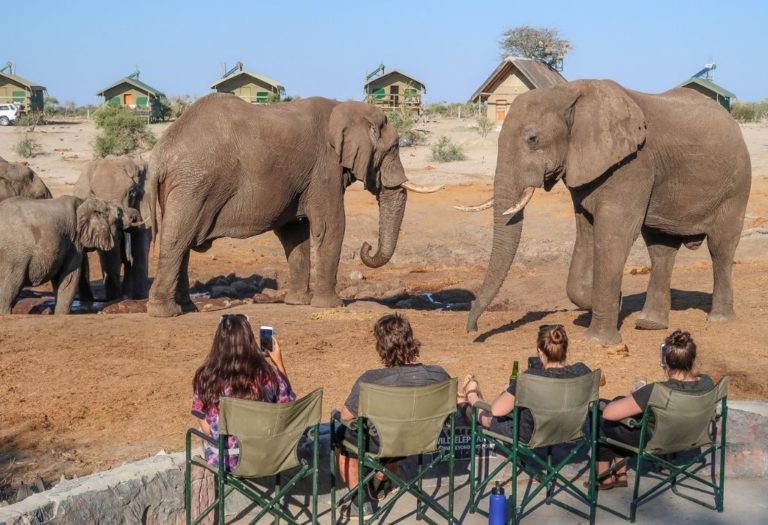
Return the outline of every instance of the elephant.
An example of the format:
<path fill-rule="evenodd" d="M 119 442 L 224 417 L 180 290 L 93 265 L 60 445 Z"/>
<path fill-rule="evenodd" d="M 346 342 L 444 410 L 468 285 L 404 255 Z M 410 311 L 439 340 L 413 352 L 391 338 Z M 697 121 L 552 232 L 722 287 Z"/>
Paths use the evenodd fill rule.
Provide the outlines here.
<path fill-rule="evenodd" d="M 576 219 L 576 235 L 567 283 L 567 296 L 576 306 L 593 311 L 586 337 L 607 345 L 622 342 L 618 326 L 623 271 L 631 246 L 642 235 L 653 263 L 644 306 L 635 327 L 642 329 L 662 329 L 668 326 L 671 275 L 677 250 L 683 245 L 694 250 L 706 239 L 713 265 L 714 283 L 709 321 L 733 320 L 732 264 L 743 225 L 751 183 L 750 157 L 738 125 L 723 107 L 687 87 L 652 95 L 629 90 L 610 80 L 576 80 L 555 87 L 530 91 L 515 98 L 500 132 L 492 202 L 494 219 L 492 247 L 487 272 L 468 317 L 467 331 L 477 330 L 477 320 L 498 292 L 507 275 L 520 241 L 525 207 L 537 187 L 548 191 L 561 179 L 570 191 Z"/>
<path fill-rule="evenodd" d="M 14 300 L 24 286 L 38 286 L 51 280 L 56 298 L 54 314 L 68 314 L 77 290 L 84 249 L 110 250 L 116 242 L 119 229 L 132 226 L 123 220 L 123 210 L 113 204 L 100 199 L 90 198 L 85 200 L 72 196 L 63 196 L 55 199 L 39 200 L 17 197 L 0 202 L 0 221 L 4 226 L 0 231 L 0 306 L 0 314 L 9 314 Z"/>
<path fill-rule="evenodd" d="M 151 240 L 151 231 L 148 224 L 148 206 L 145 197 L 145 185 L 148 163 L 144 160 L 121 156 L 90 161 L 85 167 L 75 186 L 74 195 L 82 199 L 95 197 L 109 201 L 137 216 L 139 225 L 119 233 L 117 241 L 110 251 L 99 250 L 99 254 L 107 301 L 111 301 L 126 296 L 132 299 L 147 299 L 149 289 L 148 270 L 149 248 Z M 82 301 L 93 301 L 91 290 L 89 278 L 88 258 L 84 256 L 81 274 L 80 297 Z M 123 271 L 123 279 L 121 283 L 121 267 Z"/>
<path fill-rule="evenodd" d="M 345 226 L 344 189 L 357 180 L 376 197 L 379 207 L 378 249 L 374 252 L 366 241 L 359 252 L 362 262 L 373 269 L 388 263 L 394 252 L 409 191 L 430 192 L 441 188 L 424 188 L 407 180 L 399 155 L 398 134 L 381 109 L 361 102 L 341 102 L 317 97 L 258 107 L 228 94 L 211 94 L 194 103 L 166 132 L 152 151 L 148 187 L 153 232 L 159 246 L 157 272 L 149 294 L 148 313 L 154 316 L 175 316 L 190 306 L 188 268 L 190 249 L 206 251 L 214 239 L 224 237 L 247 238 L 272 229 L 284 248 L 290 272 L 290 284 L 284 301 L 289 304 L 310 304 L 315 307 L 334 307 L 342 304 L 335 288 Z M 310 241 L 317 250 L 314 288 L 310 292 Z"/>
<path fill-rule="evenodd" d="M 6 161 L 0 157 L 0 201 L 16 196 L 26 197 L 36 199 L 50 199 L 52 196 L 49 189 L 42 180 L 30 167 L 25 164 Z"/>

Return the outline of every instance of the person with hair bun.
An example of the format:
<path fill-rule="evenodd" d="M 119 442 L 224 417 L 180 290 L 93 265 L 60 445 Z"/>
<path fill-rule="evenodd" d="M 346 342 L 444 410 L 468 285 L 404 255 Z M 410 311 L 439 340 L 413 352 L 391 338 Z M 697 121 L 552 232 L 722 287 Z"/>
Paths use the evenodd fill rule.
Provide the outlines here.
<path fill-rule="evenodd" d="M 635 447 L 639 445 L 640 428 L 630 428 L 620 423 L 620 420 L 642 414 L 647 406 L 655 385 L 662 384 L 674 390 L 691 393 L 703 393 L 711 391 L 716 385 L 708 375 L 694 373 L 697 345 L 688 331 L 675 330 L 666 338 L 661 348 L 660 365 L 667 377 L 665 381 L 647 384 L 633 391 L 629 396 L 617 398 L 610 402 L 602 409 L 600 427 L 603 434 L 608 437 Z M 598 477 L 597 488 L 603 490 L 619 487 L 628 487 L 626 464 L 609 478 L 599 474 L 606 471 L 617 458 L 622 458 L 628 453 L 623 449 L 600 445 L 598 449 L 598 460 L 597 465 Z"/>
<path fill-rule="evenodd" d="M 567 364 L 568 337 L 563 326 L 558 324 L 540 326 L 537 337 L 537 354 L 543 365 L 539 368 L 528 368 L 524 373 L 538 376 L 564 379 L 582 376 L 591 373 L 590 367 L 581 362 Z M 512 380 L 502 391 L 491 404 L 491 412 L 478 410 L 478 423 L 494 432 L 509 436 L 513 433 L 511 413 L 515 405 L 516 381 Z M 471 421 L 471 407 L 479 400 L 485 400 L 479 390 L 478 380 L 470 373 L 465 379 L 458 395 L 458 405 L 460 412 Z M 533 434 L 534 421 L 530 410 L 523 408 L 520 413 L 519 432 L 518 439 L 523 442 L 528 442 Z"/>

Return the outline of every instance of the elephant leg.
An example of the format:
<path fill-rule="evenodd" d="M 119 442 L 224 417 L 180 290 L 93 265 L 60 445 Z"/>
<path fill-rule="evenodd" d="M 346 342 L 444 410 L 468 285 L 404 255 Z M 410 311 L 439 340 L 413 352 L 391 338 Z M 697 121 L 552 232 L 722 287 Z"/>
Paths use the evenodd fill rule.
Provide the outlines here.
<path fill-rule="evenodd" d="M 90 303 L 95 302 L 90 284 L 90 278 L 89 259 L 86 253 L 83 252 L 80 276 L 79 275 L 78 294 L 81 302 L 86 303 Z"/>
<path fill-rule="evenodd" d="M 148 274 L 149 250 L 151 241 L 151 231 L 147 229 L 136 233 L 132 233 L 132 239 L 131 246 L 133 262 L 130 268 L 128 277 L 129 287 L 126 294 L 132 299 L 146 299 L 148 296 L 149 285 Z"/>
<path fill-rule="evenodd" d="M 106 297 L 106 301 L 113 301 L 122 298 L 122 285 L 120 275 L 122 263 L 120 242 L 116 242 L 113 248 L 108 251 L 103 251 L 99 250 L 99 255 L 102 271 Z"/>
<path fill-rule="evenodd" d="M 593 259 L 594 245 L 594 230 L 590 219 L 583 213 L 576 211 L 576 237 L 571 260 L 567 284 L 567 293 L 570 300 L 578 307 L 584 309 L 590 309 L 592 304 Z"/>
<path fill-rule="evenodd" d="M 290 283 L 288 292 L 285 298 L 285 303 L 303 305 L 310 304 L 311 295 L 309 289 L 310 267 L 310 259 L 309 222 L 305 219 L 274 229 L 275 233 L 282 244 L 287 258 L 290 272 Z"/>
<path fill-rule="evenodd" d="M 643 309 L 635 323 L 637 329 L 656 330 L 668 328 L 668 318 L 671 305 L 670 289 L 672 273 L 676 255 L 682 243 L 682 238 L 652 231 L 642 228 L 642 234 L 648 250 L 651 262 L 651 273 Z"/>
<path fill-rule="evenodd" d="M 188 270 L 190 257 L 190 250 L 188 250 L 184 256 L 179 270 L 178 283 L 175 294 L 175 302 L 185 310 L 189 310 L 193 308 L 193 302 L 190 295 L 190 287 Z"/>
<path fill-rule="evenodd" d="M 311 235 L 315 246 L 317 255 L 314 287 L 310 304 L 314 307 L 327 308 L 337 307 L 343 304 L 335 290 L 337 279 L 338 268 L 345 229 L 345 220 L 343 198 L 343 188 L 339 186 L 339 194 L 314 203 L 310 206 L 309 213 Z"/>
<path fill-rule="evenodd" d="M 733 292 L 732 275 L 733 263 L 744 220 L 728 221 L 723 217 L 715 223 L 711 233 L 707 234 L 707 245 L 712 259 L 713 275 L 713 282 L 712 305 L 708 317 L 708 321 L 727 321 L 732 320 L 736 317 L 733 305 Z"/>
<path fill-rule="evenodd" d="M 70 313 L 71 307 L 77 291 L 80 278 L 81 265 L 79 260 L 75 269 L 65 273 L 56 279 L 54 283 L 55 300 L 54 315 L 65 315 Z"/>
<path fill-rule="evenodd" d="M 25 277 L 24 273 L 26 270 L 26 264 L 12 264 L 10 267 L 0 268 L 0 273 L 3 277 L 0 286 L 0 315 L 12 314 L 12 308 L 15 301 L 22 289 Z"/>
<path fill-rule="evenodd" d="M 612 201 L 616 203 L 603 208 L 595 218 L 595 235 L 592 302 L 592 316 L 590 326 L 585 335 L 588 339 L 594 339 L 605 345 L 618 344 L 622 339 L 618 327 L 618 318 L 620 307 L 623 270 L 633 243 L 639 235 L 643 216 L 641 212 L 633 214 L 629 223 L 626 211 L 621 201 Z"/>

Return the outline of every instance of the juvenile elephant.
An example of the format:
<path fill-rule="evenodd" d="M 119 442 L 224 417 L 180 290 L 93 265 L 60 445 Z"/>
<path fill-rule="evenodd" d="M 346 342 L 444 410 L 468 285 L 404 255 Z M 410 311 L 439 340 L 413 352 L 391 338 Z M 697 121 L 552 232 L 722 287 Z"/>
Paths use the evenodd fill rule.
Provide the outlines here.
<path fill-rule="evenodd" d="M 317 97 L 266 106 L 256 106 L 230 95 L 212 94 L 196 102 L 167 131 L 153 151 L 148 186 L 153 225 L 160 246 L 157 273 L 150 292 L 148 311 L 152 316 L 172 316 L 181 313 L 181 305 L 190 304 L 188 280 L 189 250 L 208 250 L 213 240 L 222 237 L 247 238 L 272 229 L 284 247 L 290 271 L 290 285 L 285 301 L 289 304 L 310 304 L 317 307 L 333 307 L 342 304 L 334 287 L 345 228 L 344 189 L 358 179 L 379 201 L 379 242 L 375 254 L 368 243 L 362 244 L 361 260 L 370 267 L 379 267 L 388 262 L 394 252 L 406 203 L 406 190 L 433 191 L 440 188 L 421 188 L 407 181 L 399 156 L 397 132 L 380 109 L 360 102 L 340 102 Z M 310 236 L 317 252 L 315 288 L 310 294 Z"/>
<path fill-rule="evenodd" d="M 38 286 L 48 281 L 52 281 L 56 299 L 55 314 L 68 314 L 77 289 L 84 250 L 91 249 L 110 250 L 114 245 L 119 229 L 123 227 L 122 210 L 113 204 L 96 198 L 83 200 L 73 196 L 65 196 L 49 200 L 36 200 L 18 197 L 5 200 L 0 205 L 0 223 L 4 225 L 0 232 L 0 314 L 11 313 L 11 304 L 24 286 Z"/>
<path fill-rule="evenodd" d="M 0 201 L 16 196 L 26 197 L 34 199 L 50 199 L 52 196 L 48 188 L 39 176 L 28 166 L 22 163 L 8 162 L 0 157 Z"/>
<path fill-rule="evenodd" d="M 132 299 L 142 299 L 148 296 L 148 256 L 151 239 L 151 229 L 147 223 L 148 213 L 144 191 L 147 169 L 147 162 L 122 155 L 121 157 L 109 157 L 89 162 L 85 167 L 75 186 L 74 195 L 82 199 L 96 197 L 114 203 L 143 223 L 118 234 L 118 240 L 109 251 L 99 250 L 99 254 L 107 301 L 120 298 L 124 295 Z M 93 300 L 89 278 L 88 258 L 84 257 L 81 275 L 80 296 L 82 300 Z M 121 283 L 121 268 L 124 275 Z"/>
<path fill-rule="evenodd" d="M 526 93 L 515 99 L 501 129 L 493 195 L 494 229 L 492 249 L 485 279 L 468 317 L 467 330 L 477 330 L 477 319 L 496 295 L 514 259 L 522 229 L 524 208 L 538 186 L 548 191 L 561 178 L 571 192 L 576 218 L 576 237 L 566 289 L 569 297 L 578 307 L 593 309 L 587 336 L 608 345 L 622 340 L 617 329 L 623 269 L 633 242 L 642 233 L 650 255 L 652 267 L 645 304 L 636 327 L 656 330 L 667 327 L 670 304 L 670 284 L 675 255 L 682 244 L 695 249 L 706 239 L 713 263 L 714 285 L 710 321 L 734 319 L 731 273 L 734 255 L 740 236 L 751 183 L 750 158 L 739 127 L 724 108 L 690 89 L 678 88 L 653 96 L 623 88 L 612 81 L 581 80 Z"/>

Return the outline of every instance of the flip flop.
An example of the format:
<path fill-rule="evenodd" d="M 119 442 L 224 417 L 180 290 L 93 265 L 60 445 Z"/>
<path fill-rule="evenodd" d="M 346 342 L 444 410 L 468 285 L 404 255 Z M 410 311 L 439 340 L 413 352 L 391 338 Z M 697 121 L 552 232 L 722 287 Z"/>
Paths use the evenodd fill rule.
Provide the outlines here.
<path fill-rule="evenodd" d="M 467 386 L 471 381 L 475 381 L 475 377 L 471 374 L 467 374 L 464 379 L 464 380 L 458 390 L 457 395 L 458 401 L 459 403 L 467 401 Z"/>

